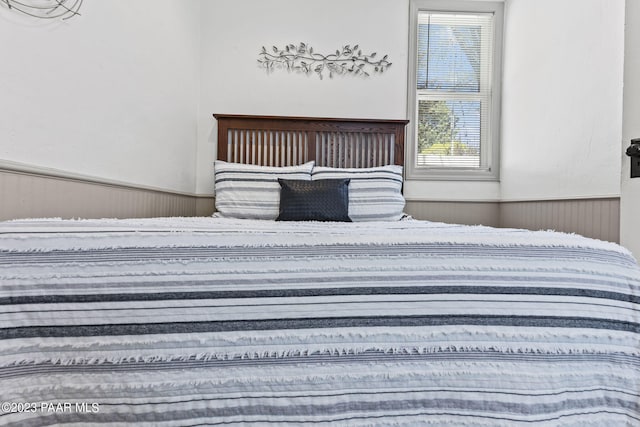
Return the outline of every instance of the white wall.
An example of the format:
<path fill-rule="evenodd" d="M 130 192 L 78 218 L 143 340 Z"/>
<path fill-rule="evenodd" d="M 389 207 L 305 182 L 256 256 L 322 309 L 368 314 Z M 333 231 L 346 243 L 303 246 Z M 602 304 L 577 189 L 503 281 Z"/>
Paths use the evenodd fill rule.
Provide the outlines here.
<path fill-rule="evenodd" d="M 601 0 L 507 0 L 504 67 L 501 182 L 406 182 L 405 189 L 406 198 L 425 200 L 490 201 L 619 196 L 620 157 L 617 150 L 621 130 L 624 2 Z M 406 84 L 408 37 L 408 0 L 335 0 L 302 3 L 295 0 L 203 1 L 202 16 L 202 72 L 198 148 L 198 193 L 212 193 L 212 160 L 215 156 L 215 125 L 211 113 L 326 116 L 333 117 L 406 118 Z M 363 48 L 389 54 L 394 64 L 387 75 L 361 79 L 349 76 L 320 81 L 317 77 L 291 74 L 282 71 L 267 75 L 256 63 L 261 46 L 279 46 L 300 41 L 313 45 L 317 51 L 330 51 L 348 43 L 359 43 Z"/>
<path fill-rule="evenodd" d="M 598 0 L 508 0 L 506 14 L 502 120 L 501 199 L 508 200 L 545 199 L 619 196 L 620 145 L 622 114 L 622 85 L 624 45 L 624 1 Z"/>
<path fill-rule="evenodd" d="M 64 21 L 50 22 L 16 14 L 0 6 L 0 38 L 3 42 L 0 75 L 0 159 L 40 166 L 134 184 L 193 193 L 195 178 L 197 99 L 199 80 L 199 2 L 194 0 L 111 0 L 83 2 L 81 16 Z"/>
<path fill-rule="evenodd" d="M 406 118 L 406 95 L 408 28 L 408 0 L 326 0 L 314 2 L 295 0 L 219 0 L 202 2 L 202 85 L 200 102 L 197 193 L 213 193 L 212 162 L 215 157 L 215 133 L 213 113 L 402 119 Z M 256 62 L 262 46 L 270 47 L 274 45 L 283 48 L 286 44 L 305 42 L 320 53 L 331 53 L 347 44 L 358 44 L 365 53 L 388 54 L 393 65 L 384 74 L 363 78 L 347 75 L 321 80 L 315 75 L 290 74 L 280 69 L 268 75 Z"/>
<path fill-rule="evenodd" d="M 626 0 L 625 54 L 624 83 L 624 107 L 621 155 L 623 159 L 622 163 L 621 200 L 621 230 L 620 234 L 621 244 L 632 251 L 636 259 L 640 260 L 640 178 L 630 179 L 630 159 L 623 153 L 629 145 L 631 139 L 640 137 L 640 46 L 638 42 L 640 38 L 640 1 L 634 0 Z"/>
<path fill-rule="evenodd" d="M 381 118 L 406 118 L 408 23 L 408 0 L 328 0 L 304 3 L 297 0 L 111 0 L 84 3 L 83 16 L 63 22 L 42 23 L 0 8 L 0 36 L 4 41 L 0 80 L 0 159 L 27 163 L 136 184 L 200 194 L 213 193 L 212 164 L 215 154 L 215 113 Z M 507 0 L 504 64 L 501 183 L 435 182 L 408 182 L 404 188 L 408 199 L 486 201 L 616 196 L 620 193 L 624 2 L 601 0 Z M 364 51 L 388 54 L 394 65 L 386 73 L 365 79 L 348 76 L 322 79 L 279 71 L 267 75 L 256 63 L 261 46 L 281 45 L 304 41 L 320 52 L 330 52 L 346 44 L 359 44 Z"/>

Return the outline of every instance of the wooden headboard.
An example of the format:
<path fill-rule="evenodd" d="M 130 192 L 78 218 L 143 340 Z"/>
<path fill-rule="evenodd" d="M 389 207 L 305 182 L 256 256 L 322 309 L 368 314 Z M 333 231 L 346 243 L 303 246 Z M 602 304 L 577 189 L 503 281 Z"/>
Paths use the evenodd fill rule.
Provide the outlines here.
<path fill-rule="evenodd" d="M 254 164 L 268 166 L 284 166 L 295 165 L 314 160 L 318 166 L 342 167 L 372 167 L 390 164 L 403 165 L 404 159 L 404 137 L 407 120 L 336 119 L 326 118 L 262 116 L 214 114 L 218 122 L 218 159 L 230 162 Z"/>

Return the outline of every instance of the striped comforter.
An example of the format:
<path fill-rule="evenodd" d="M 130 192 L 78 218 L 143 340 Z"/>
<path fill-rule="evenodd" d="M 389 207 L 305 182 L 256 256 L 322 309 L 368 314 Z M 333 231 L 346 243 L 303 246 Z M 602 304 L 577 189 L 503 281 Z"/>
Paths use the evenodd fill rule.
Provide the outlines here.
<path fill-rule="evenodd" d="M 440 426 L 640 426 L 640 269 L 628 252 L 617 245 L 566 234 L 411 221 L 342 224 L 294 223 L 206 218 L 126 220 L 30 220 L 0 223 L 0 425 L 30 426 L 61 424 L 164 426 L 245 425 Z"/>

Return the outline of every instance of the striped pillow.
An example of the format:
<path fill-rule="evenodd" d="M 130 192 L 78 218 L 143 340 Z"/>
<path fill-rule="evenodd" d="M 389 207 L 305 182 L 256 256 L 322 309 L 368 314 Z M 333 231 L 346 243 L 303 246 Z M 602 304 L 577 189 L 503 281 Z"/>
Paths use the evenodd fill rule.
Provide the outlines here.
<path fill-rule="evenodd" d="M 297 180 L 311 180 L 311 171 L 315 162 L 309 162 L 298 166 L 272 167 L 234 163 L 215 160 L 215 205 L 218 216 L 233 218 L 275 220 L 279 215 L 280 187 L 278 178 Z"/>
<path fill-rule="evenodd" d="M 403 167 L 398 165 L 388 165 L 383 167 L 365 168 L 341 168 L 315 167 L 312 172 L 312 180 L 349 178 L 350 182 L 349 189 L 349 216 L 353 222 L 372 221 L 396 221 L 402 219 L 405 201 L 401 191 L 403 183 Z"/>

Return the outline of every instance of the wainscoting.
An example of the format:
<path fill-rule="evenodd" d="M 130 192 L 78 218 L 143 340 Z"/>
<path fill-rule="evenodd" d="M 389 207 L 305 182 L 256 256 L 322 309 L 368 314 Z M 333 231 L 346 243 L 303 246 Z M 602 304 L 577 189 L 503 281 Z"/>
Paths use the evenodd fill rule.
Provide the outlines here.
<path fill-rule="evenodd" d="M 0 170 L 0 220 L 23 218 L 48 217 L 75 218 L 124 218 L 162 216 L 179 216 L 210 215 L 213 211 L 213 198 L 187 195 L 106 183 L 94 182 L 72 178 L 57 177 L 25 172 Z"/>
<path fill-rule="evenodd" d="M 98 181 L 86 178 L 53 176 L 49 174 L 0 168 L 0 220 L 42 217 L 83 218 L 124 218 L 170 216 L 210 216 L 214 210 L 214 198 L 209 196 L 198 196 Z M 523 228 L 535 230 L 544 229 L 578 233 L 586 236 L 619 243 L 620 217 L 620 198 L 601 198 L 596 199 L 527 201 L 511 202 L 451 202 L 407 201 L 406 212 L 418 219 L 466 224 L 482 224 L 490 226 Z"/>
<path fill-rule="evenodd" d="M 608 241 L 619 242 L 620 238 L 620 198 L 605 198 L 603 199 L 587 199 L 543 201 L 509 202 L 501 202 L 500 217 L 500 227 L 507 227 L 535 229 L 553 229 L 558 231 L 571 232 Z"/>
<path fill-rule="evenodd" d="M 466 202 L 443 202 L 407 201 L 406 212 L 418 219 L 466 224 L 481 224 L 499 227 L 523 228 L 534 230 L 553 230 L 580 234 L 585 236 L 613 242 L 619 242 L 620 224 L 620 198 L 598 198 L 594 199 L 550 200 L 486 203 Z"/>
<path fill-rule="evenodd" d="M 407 201 L 405 211 L 414 218 L 440 222 L 444 222 L 473 225 L 480 224 L 496 227 L 500 227 L 500 204 L 488 202 L 440 202 L 418 201 Z"/>

